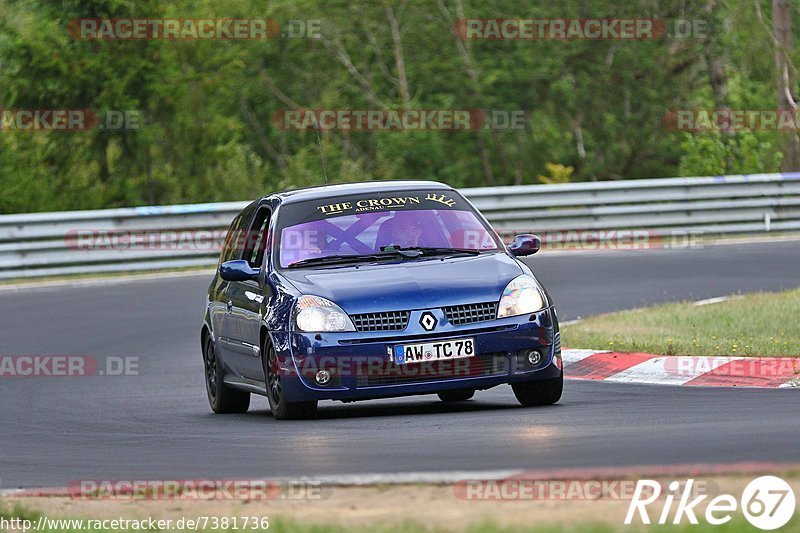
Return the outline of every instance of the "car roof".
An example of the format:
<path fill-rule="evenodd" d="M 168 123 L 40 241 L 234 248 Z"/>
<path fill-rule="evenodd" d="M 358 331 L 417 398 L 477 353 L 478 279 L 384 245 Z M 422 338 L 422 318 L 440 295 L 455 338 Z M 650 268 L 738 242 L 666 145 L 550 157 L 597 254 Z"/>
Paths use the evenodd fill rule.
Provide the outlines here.
<path fill-rule="evenodd" d="M 279 198 L 283 204 L 353 194 L 366 194 L 380 192 L 393 192 L 409 190 L 429 189 L 440 190 L 453 190 L 448 184 L 432 181 L 401 181 L 385 180 L 381 181 L 358 182 L 316 186 L 285 191 L 271 195 L 265 198 Z"/>

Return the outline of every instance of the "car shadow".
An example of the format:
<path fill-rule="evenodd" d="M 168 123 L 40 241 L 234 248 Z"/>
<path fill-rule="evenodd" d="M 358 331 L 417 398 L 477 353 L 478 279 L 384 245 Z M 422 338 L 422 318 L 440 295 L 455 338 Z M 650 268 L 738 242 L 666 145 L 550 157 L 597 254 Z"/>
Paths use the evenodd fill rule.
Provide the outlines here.
<path fill-rule="evenodd" d="M 471 400 L 455 403 L 445 403 L 438 400 L 433 400 L 429 402 L 394 402 L 390 404 L 385 403 L 355 402 L 346 404 L 329 402 L 321 403 L 314 417 L 309 419 L 314 421 L 337 420 L 363 418 L 378 418 L 404 416 L 412 416 L 469 413 L 492 411 L 517 410 L 523 407 L 518 405 Z M 268 410 L 264 409 L 251 409 L 249 415 L 263 416 L 272 419 Z"/>
<path fill-rule="evenodd" d="M 503 404 L 470 400 L 453 403 L 447 403 L 437 400 L 423 402 L 377 403 L 362 402 L 346 404 L 321 405 L 316 415 L 316 420 L 327 420 L 353 418 L 405 416 L 412 415 L 424 415 L 449 414 L 514 409 L 520 406 L 509 404 Z"/>
<path fill-rule="evenodd" d="M 345 403 L 337 401 L 321 401 L 317 411 L 313 417 L 303 420 L 308 421 L 342 420 L 364 418 L 379 418 L 405 416 L 416 416 L 487 412 L 492 411 L 509 413 L 523 409 L 532 413 L 545 412 L 564 407 L 564 402 L 553 405 L 525 408 L 512 399 L 507 402 L 494 398 L 472 399 L 461 402 L 447 403 L 434 398 L 427 400 L 421 400 L 414 397 L 401 398 L 376 399 Z M 262 423 L 266 420 L 279 422 L 271 416 L 266 398 L 254 397 L 255 401 L 251 405 L 248 413 L 225 415 L 224 419 Z M 301 421 L 284 421 L 291 425 Z M 208 413 L 208 417 L 217 417 L 212 413 Z"/>
<path fill-rule="evenodd" d="M 321 406 L 313 417 L 301 420 L 279 421 L 272 417 L 269 409 L 259 408 L 251 408 L 247 413 L 241 414 L 224 415 L 225 420 L 259 424 L 269 422 L 293 424 L 305 422 L 317 422 L 373 418 L 386 418 L 408 416 L 418 416 L 449 414 L 454 415 L 494 411 L 511 413 L 520 410 L 525 410 L 533 414 L 538 412 L 552 414 L 551 410 L 565 407 L 559 404 L 539 407 L 527 408 L 520 405 L 490 403 L 471 400 L 456 404 L 446 404 L 434 401 L 430 403 L 386 404 L 370 405 L 366 403 L 339 405 L 332 404 L 325 406 Z M 220 417 L 209 412 L 204 418 Z"/>

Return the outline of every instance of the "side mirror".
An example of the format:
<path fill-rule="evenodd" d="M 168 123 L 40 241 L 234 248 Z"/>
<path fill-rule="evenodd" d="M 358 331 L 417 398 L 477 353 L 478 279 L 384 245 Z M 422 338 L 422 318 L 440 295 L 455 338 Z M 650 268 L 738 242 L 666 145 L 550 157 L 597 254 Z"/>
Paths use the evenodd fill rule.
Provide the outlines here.
<path fill-rule="evenodd" d="M 222 263 L 219 268 L 220 275 L 224 281 L 244 281 L 257 279 L 260 273 L 260 269 L 253 269 L 246 260 L 233 260 Z"/>
<path fill-rule="evenodd" d="M 531 234 L 522 234 L 516 236 L 513 242 L 509 246 L 509 251 L 514 255 L 519 257 L 531 255 L 537 253 L 541 247 L 541 241 L 538 236 Z"/>

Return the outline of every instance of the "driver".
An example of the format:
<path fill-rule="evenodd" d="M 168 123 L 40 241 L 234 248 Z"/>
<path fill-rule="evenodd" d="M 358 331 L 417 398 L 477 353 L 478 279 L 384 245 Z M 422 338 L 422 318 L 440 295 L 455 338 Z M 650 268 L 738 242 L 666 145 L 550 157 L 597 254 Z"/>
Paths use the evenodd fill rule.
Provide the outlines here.
<path fill-rule="evenodd" d="M 415 247 L 420 246 L 420 241 L 423 231 L 420 223 L 416 216 L 412 213 L 396 213 L 393 219 L 392 234 L 392 244 L 402 247 Z"/>

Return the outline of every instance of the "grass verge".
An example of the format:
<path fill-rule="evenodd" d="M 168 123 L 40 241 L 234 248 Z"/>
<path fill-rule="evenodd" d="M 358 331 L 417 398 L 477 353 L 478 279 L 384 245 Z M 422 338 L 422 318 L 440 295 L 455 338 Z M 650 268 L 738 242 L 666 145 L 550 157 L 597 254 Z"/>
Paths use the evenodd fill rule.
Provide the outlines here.
<path fill-rule="evenodd" d="M 648 308 L 593 316 L 562 329 L 562 344 L 570 348 L 603 349 L 624 352 L 643 352 L 664 355 L 720 356 L 800 356 L 800 289 L 777 293 L 758 293 L 741 296 L 719 303 L 697 306 L 688 302 L 664 304 Z"/>

